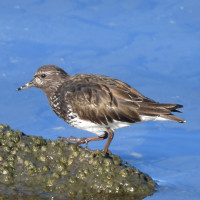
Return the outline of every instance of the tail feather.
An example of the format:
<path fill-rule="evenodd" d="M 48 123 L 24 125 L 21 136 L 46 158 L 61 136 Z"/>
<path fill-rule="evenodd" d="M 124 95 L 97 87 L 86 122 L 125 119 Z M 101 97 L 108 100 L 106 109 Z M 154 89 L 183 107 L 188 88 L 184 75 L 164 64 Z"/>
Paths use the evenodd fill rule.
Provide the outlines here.
<path fill-rule="evenodd" d="M 159 116 L 170 121 L 176 121 L 180 123 L 184 123 L 187 121 L 179 117 L 172 114 L 169 115 L 161 115 Z"/>
<path fill-rule="evenodd" d="M 180 123 L 184 123 L 187 121 L 179 117 L 172 114 L 168 114 L 170 115 L 161 115 L 162 118 L 172 121 L 175 121 Z M 162 106 L 168 109 L 172 112 L 177 112 L 181 113 L 182 112 L 176 109 L 181 108 L 183 107 L 183 105 L 177 104 L 176 104 L 161 104 Z"/>
<path fill-rule="evenodd" d="M 176 109 L 181 108 L 183 107 L 183 105 L 177 104 L 162 104 L 163 106 L 164 107 L 168 109 L 172 112 L 174 112 L 183 113 L 180 111 Z"/>
<path fill-rule="evenodd" d="M 140 109 L 138 111 L 140 115 L 149 116 L 158 116 L 162 118 L 170 121 L 174 121 L 182 123 L 186 122 L 185 120 L 179 117 L 172 114 L 171 112 L 177 112 L 181 113 L 182 112 L 176 109 L 180 108 L 184 107 L 183 106 L 179 104 L 169 104 L 165 103 L 149 102 L 142 102 L 144 103 L 140 105 Z"/>
<path fill-rule="evenodd" d="M 184 107 L 182 106 L 184 105 L 176 104 L 171 104 L 163 103 L 159 103 L 155 106 L 159 107 L 163 107 L 168 109 L 172 111 L 172 110 L 176 110 L 176 109 Z"/>

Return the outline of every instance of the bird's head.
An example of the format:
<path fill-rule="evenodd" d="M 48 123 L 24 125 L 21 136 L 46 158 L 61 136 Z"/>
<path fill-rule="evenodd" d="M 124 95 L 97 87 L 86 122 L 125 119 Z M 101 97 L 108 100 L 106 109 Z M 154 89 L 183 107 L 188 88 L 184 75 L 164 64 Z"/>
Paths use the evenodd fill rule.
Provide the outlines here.
<path fill-rule="evenodd" d="M 41 89 L 46 93 L 51 91 L 55 91 L 69 76 L 65 71 L 58 67 L 54 65 L 45 65 L 41 67 L 36 71 L 32 80 L 24 85 L 18 88 L 17 91 L 25 89 L 32 87 L 36 87 Z"/>

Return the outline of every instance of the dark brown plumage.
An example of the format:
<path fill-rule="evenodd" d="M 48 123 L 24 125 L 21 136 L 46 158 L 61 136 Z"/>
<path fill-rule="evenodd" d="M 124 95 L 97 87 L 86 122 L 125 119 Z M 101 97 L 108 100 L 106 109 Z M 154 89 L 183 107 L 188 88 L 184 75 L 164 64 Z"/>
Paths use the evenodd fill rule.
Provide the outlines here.
<path fill-rule="evenodd" d="M 19 90 L 34 86 L 42 89 L 45 93 L 54 112 L 72 126 L 92 132 L 98 135 L 98 137 L 86 138 L 79 139 L 75 138 L 62 138 L 62 140 L 77 142 L 77 144 L 87 143 L 94 140 L 101 140 L 109 136 L 108 141 L 103 151 L 107 153 L 109 145 L 112 139 L 114 130 L 139 122 L 153 120 L 167 120 L 181 122 L 186 122 L 179 117 L 172 114 L 171 112 L 181 112 L 176 109 L 183 107 L 182 105 L 176 104 L 168 104 L 156 102 L 144 96 L 136 90 L 127 84 L 116 79 L 105 76 L 89 74 L 79 74 L 71 76 L 58 67 L 53 65 L 46 65 L 39 68 L 36 72 L 33 80 L 18 89 Z"/>

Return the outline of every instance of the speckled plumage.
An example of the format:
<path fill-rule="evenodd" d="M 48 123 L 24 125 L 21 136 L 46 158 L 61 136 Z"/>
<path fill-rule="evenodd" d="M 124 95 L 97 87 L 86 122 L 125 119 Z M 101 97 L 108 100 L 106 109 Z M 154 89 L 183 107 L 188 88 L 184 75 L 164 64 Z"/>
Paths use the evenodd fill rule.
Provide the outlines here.
<path fill-rule="evenodd" d="M 42 89 L 45 93 L 49 101 L 50 106 L 57 115 L 73 127 L 89 131 L 94 133 L 102 138 L 95 137 L 91 139 L 83 138 L 86 140 L 74 139 L 69 139 L 66 141 L 73 141 L 80 144 L 95 140 L 99 140 L 113 134 L 114 130 L 130 125 L 134 123 L 152 120 L 167 120 L 180 122 L 184 122 L 186 121 L 172 114 L 171 112 L 180 112 L 176 109 L 182 107 L 182 105 L 176 104 L 165 104 L 156 102 L 144 96 L 136 90 L 127 84 L 116 79 L 105 76 L 89 74 L 77 74 L 70 77 L 65 71 L 58 67 L 53 65 L 46 65 L 39 68 L 36 72 L 33 80 L 17 90 L 28 88 L 33 86 Z M 108 146 L 104 151 L 106 153 L 108 150 Z"/>

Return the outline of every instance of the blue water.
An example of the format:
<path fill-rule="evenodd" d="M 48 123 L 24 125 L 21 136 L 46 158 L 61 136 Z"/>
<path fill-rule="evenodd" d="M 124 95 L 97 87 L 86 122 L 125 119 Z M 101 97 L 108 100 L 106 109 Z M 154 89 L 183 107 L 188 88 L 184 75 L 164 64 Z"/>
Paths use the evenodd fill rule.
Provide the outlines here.
<path fill-rule="evenodd" d="M 151 197 L 147 197 L 148 200 L 180 200 L 185 199 L 193 200 L 200 199 L 200 174 L 199 170 L 200 162 L 200 127 L 199 123 L 200 115 L 199 101 L 200 97 L 200 11 L 200 0 L 167 0 L 163 1 L 155 0 L 126 0 L 122 1 L 112 0 L 102 0 L 98 1 L 90 0 L 60 0 L 56 1 L 50 0 L 11 0 L 9 1 L 0 1 L 0 112 L 0 123 L 8 124 L 14 129 L 19 129 L 28 134 L 41 135 L 45 138 L 55 139 L 59 136 L 69 136 L 73 135 L 79 137 L 93 136 L 92 134 L 72 128 L 56 116 L 50 108 L 44 94 L 39 90 L 35 88 L 19 92 L 15 92 L 16 88 L 31 80 L 36 69 L 40 66 L 46 64 L 55 64 L 66 70 L 69 74 L 84 73 L 92 73 L 112 76 L 130 84 L 146 96 L 160 102 L 184 104 L 183 112 L 180 116 L 188 121 L 184 125 L 173 122 L 149 122 L 138 124 L 116 131 L 115 137 L 109 149 L 114 153 L 119 154 L 122 158 L 153 177 L 159 183 L 158 192 Z M 89 147 L 102 149 L 105 142 L 92 142 Z"/>

